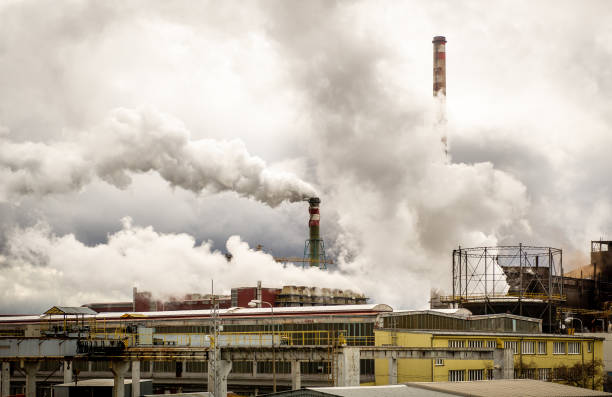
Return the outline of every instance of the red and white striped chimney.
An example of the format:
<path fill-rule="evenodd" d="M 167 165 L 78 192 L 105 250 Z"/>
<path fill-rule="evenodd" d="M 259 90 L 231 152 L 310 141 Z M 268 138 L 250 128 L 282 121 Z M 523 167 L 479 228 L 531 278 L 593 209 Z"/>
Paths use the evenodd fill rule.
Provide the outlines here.
<path fill-rule="evenodd" d="M 433 95 L 436 96 L 441 95 L 446 96 L 446 64 L 445 60 L 446 58 L 445 45 L 447 41 L 444 36 L 435 36 L 432 42 L 433 44 Z"/>

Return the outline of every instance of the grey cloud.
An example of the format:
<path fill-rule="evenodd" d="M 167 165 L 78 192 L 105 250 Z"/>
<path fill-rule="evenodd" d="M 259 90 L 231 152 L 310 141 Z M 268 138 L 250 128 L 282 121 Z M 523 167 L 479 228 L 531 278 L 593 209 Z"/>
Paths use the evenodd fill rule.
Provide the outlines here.
<path fill-rule="evenodd" d="M 0 123 L 10 129 L 8 140 L 18 144 L 31 139 L 61 149 L 57 142 L 77 142 L 113 108 L 152 105 L 183 120 L 195 139 L 242 140 L 249 151 L 275 163 L 299 157 L 299 175 L 318 186 L 322 196 L 322 225 L 329 250 L 339 258 L 339 271 L 374 299 L 406 307 L 424 307 L 430 285 L 444 289 L 448 284 L 449 254 L 454 246 L 526 242 L 563 247 L 576 263 L 583 261 L 588 239 L 609 235 L 612 208 L 609 185 L 602 176 L 610 167 L 610 72 L 606 66 L 612 50 L 611 9 L 609 2 L 498 2 L 493 6 L 483 1 L 425 3 L 420 1 L 360 2 L 289 1 L 188 3 L 163 1 L 95 6 L 91 1 L 57 6 L 51 25 L 21 23 L 26 17 L 38 22 L 48 10 L 41 3 L 21 2 L 0 12 L 16 21 L 9 26 L 0 23 L 0 93 L 0 108 Z M 126 151 L 111 153 L 112 144 L 103 143 L 82 161 L 96 160 L 96 172 L 119 186 L 133 180 L 124 192 L 65 172 L 66 180 L 80 188 L 80 193 L 64 192 L 40 199 L 24 198 L 20 207 L 0 204 L 0 215 L 6 223 L 31 224 L 46 217 L 59 238 L 76 231 L 78 240 L 94 245 L 117 231 L 117 218 L 132 214 L 137 225 L 153 225 L 157 231 L 177 234 L 185 230 L 200 242 L 212 237 L 218 249 L 235 230 L 253 245 L 260 243 L 277 253 L 301 254 L 304 232 L 302 206 L 283 204 L 273 210 L 227 193 L 203 199 L 176 186 L 173 190 L 150 170 L 164 168 L 163 177 L 180 187 L 193 182 L 178 175 L 163 154 L 176 154 L 177 146 L 145 146 L 145 155 L 132 158 L 139 147 L 132 140 Z M 433 122 L 439 105 L 431 99 L 431 36 L 440 34 L 448 36 L 448 127 L 451 158 L 446 158 L 439 139 L 446 132 Z M 41 172 L 45 168 L 14 160 L 18 172 Z M 53 172 L 44 179 L 54 188 L 62 174 Z M 108 215 L 88 213 L 98 204 Z M 31 48 L 40 48 L 38 58 L 27 57 Z"/>

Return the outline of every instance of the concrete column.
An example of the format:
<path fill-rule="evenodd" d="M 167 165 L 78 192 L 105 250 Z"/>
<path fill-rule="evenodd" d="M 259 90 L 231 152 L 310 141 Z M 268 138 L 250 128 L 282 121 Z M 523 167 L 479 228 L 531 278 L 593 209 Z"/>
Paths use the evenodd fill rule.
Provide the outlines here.
<path fill-rule="evenodd" d="M 129 367 L 129 361 L 111 361 L 111 371 L 114 377 L 114 383 L 112 397 L 125 397 L 125 375 Z"/>
<path fill-rule="evenodd" d="M 397 383 L 398 369 L 397 358 L 395 353 L 392 353 L 392 358 L 391 356 L 388 360 L 389 367 L 388 369 L 389 373 L 388 380 L 389 385 L 396 385 Z"/>
<path fill-rule="evenodd" d="M 73 367 L 74 363 L 70 361 L 64 361 L 63 364 L 63 379 L 64 383 L 69 383 L 73 381 Z"/>
<path fill-rule="evenodd" d="M 360 355 L 359 348 L 351 347 L 343 347 L 341 353 L 338 354 L 337 363 L 338 361 L 338 374 L 335 386 L 345 387 L 350 386 L 359 386 L 360 382 Z"/>
<path fill-rule="evenodd" d="M 132 368 L 131 372 L 132 378 L 132 397 L 139 397 L 140 395 L 140 361 L 132 361 Z"/>
<path fill-rule="evenodd" d="M 25 391 L 25 397 L 36 397 L 36 375 L 40 366 L 39 360 L 34 362 L 23 362 L 23 368 L 26 374 Z"/>
<path fill-rule="evenodd" d="M 257 361 L 253 360 L 252 363 L 252 376 L 255 377 L 257 376 Z"/>
<path fill-rule="evenodd" d="M 0 383 L 0 397 L 7 397 L 10 393 L 10 362 L 2 362 L 1 368 Z"/>
<path fill-rule="evenodd" d="M 207 391 L 210 393 L 214 393 L 214 376 L 213 361 L 209 359 L 208 363 L 208 367 L 207 376 L 208 377 L 207 384 Z"/>
<path fill-rule="evenodd" d="M 513 351 L 510 349 L 495 349 L 494 354 L 494 379 L 514 379 L 514 360 Z"/>
<path fill-rule="evenodd" d="M 216 360 L 216 367 L 213 371 L 213 365 L 212 361 L 209 361 L 208 370 L 208 392 L 212 392 L 214 396 L 227 396 L 227 378 L 232 368 L 232 362 L 225 360 Z M 216 380 L 215 377 L 215 372 L 216 374 Z"/>
<path fill-rule="evenodd" d="M 291 361 L 291 372 L 292 386 L 292 390 L 299 390 L 301 387 L 301 370 L 300 361 L 296 360 L 292 360 L 294 361 Z"/>

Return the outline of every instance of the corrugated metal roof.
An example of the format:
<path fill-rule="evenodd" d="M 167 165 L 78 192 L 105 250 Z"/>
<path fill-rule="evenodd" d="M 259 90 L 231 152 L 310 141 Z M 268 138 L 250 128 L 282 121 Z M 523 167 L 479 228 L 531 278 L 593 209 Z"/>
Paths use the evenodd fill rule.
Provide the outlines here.
<path fill-rule="evenodd" d="M 371 313 L 388 312 L 394 311 L 389 305 L 383 304 L 363 304 L 359 305 L 314 306 L 294 307 L 274 307 L 274 315 L 287 314 L 297 315 L 302 314 L 307 315 L 311 313 L 373 312 Z M 130 314 L 149 318 L 166 317 L 207 317 L 211 316 L 212 310 L 181 310 L 177 311 L 129 312 Z M 269 307 L 257 308 L 240 308 L 219 309 L 219 316 L 242 315 L 261 315 L 270 314 L 271 311 Z M 127 313 L 125 312 L 109 312 L 97 313 L 93 311 L 84 318 L 93 317 L 100 319 L 119 319 Z M 14 316 L 0 317 L 0 323 L 6 322 L 27 321 L 39 321 L 41 316 L 32 315 L 28 316 Z M 92 309 L 82 307 L 78 309 Z"/>
<path fill-rule="evenodd" d="M 588 338 L 605 340 L 603 333 L 599 334 L 603 336 L 593 336 L 571 335 L 561 334 L 539 333 L 521 333 L 499 332 L 494 332 L 490 331 L 486 332 L 480 331 L 445 331 L 422 329 L 421 330 L 415 329 L 402 329 L 384 328 L 382 329 L 376 329 L 373 331 L 390 331 L 404 333 L 413 333 L 422 334 L 424 333 L 436 335 L 455 336 L 486 337 L 521 337 L 535 339 L 540 338 L 555 339 L 553 338 L 574 339 L 583 339 Z"/>
<path fill-rule="evenodd" d="M 417 388 L 409 387 L 405 385 L 390 385 L 386 386 L 366 386 L 344 387 L 332 387 L 308 388 L 308 390 L 312 390 L 328 394 L 332 396 L 345 397 L 422 397 L 449 397 L 454 395 L 439 391 L 425 390 Z"/>
<path fill-rule="evenodd" d="M 98 313 L 88 307 L 71 307 L 57 306 L 53 306 L 53 307 L 44 312 L 44 314 L 51 315 L 94 315 Z"/>
<path fill-rule="evenodd" d="M 324 306 L 285 307 L 274 307 L 274 315 L 281 314 L 308 314 L 314 312 L 354 312 L 358 311 L 367 312 L 393 312 L 392 308 L 385 304 L 365 304 L 361 305 L 346 305 Z M 211 316 L 212 310 L 205 310 L 189 310 L 167 311 L 137 312 L 133 313 L 145 316 L 150 318 L 172 316 Z M 268 307 L 256 308 L 244 308 L 235 307 L 231 308 L 218 310 L 219 316 L 230 315 L 247 315 L 270 314 L 272 310 Z M 121 312 L 109 312 L 105 313 L 99 313 L 95 318 L 118 318 L 125 314 Z"/>
<path fill-rule="evenodd" d="M 604 392 L 564 385 L 556 383 L 542 381 L 523 379 L 509 379 L 505 380 L 476 381 L 454 382 L 420 382 L 408 383 L 405 385 L 416 387 L 423 389 L 422 391 L 428 390 L 445 392 L 460 396 L 487 397 L 491 396 L 500 397 L 512 397 L 516 396 L 533 397 L 569 397 L 612 396 L 612 394 Z"/>

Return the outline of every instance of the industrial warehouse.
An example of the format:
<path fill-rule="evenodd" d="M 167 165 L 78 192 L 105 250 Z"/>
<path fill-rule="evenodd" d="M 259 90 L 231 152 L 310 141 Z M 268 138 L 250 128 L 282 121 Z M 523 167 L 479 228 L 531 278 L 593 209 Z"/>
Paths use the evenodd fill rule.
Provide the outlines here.
<path fill-rule="evenodd" d="M 479 207 L 479 196 L 466 188 L 446 217 L 431 219 L 445 207 L 446 192 L 416 183 L 396 196 L 424 191 L 415 208 L 427 207 L 425 216 L 402 204 L 366 213 L 365 208 L 385 199 L 385 190 L 376 194 L 321 184 L 317 189 L 293 174 L 274 171 L 285 159 L 280 155 L 269 168 L 261 158 L 249 154 L 239 141 L 190 140 L 186 127 L 162 116 L 150 119 L 119 109 L 108 123 L 122 134 L 109 138 L 113 153 L 106 157 L 68 151 L 76 143 L 64 143 L 41 166 L 13 147 L 0 152 L 13 161 L 0 167 L 19 174 L 10 184 L 19 194 L 76 191 L 96 177 L 122 190 L 132 183 L 130 174 L 143 173 L 137 183 L 147 186 L 146 173 L 158 172 L 171 190 L 179 188 L 197 195 L 224 193 L 266 205 L 266 211 L 288 203 L 302 206 L 301 220 L 308 209 L 308 229 L 287 237 L 290 244 L 273 243 L 283 223 L 262 210 L 253 219 L 266 219 L 248 234 L 242 229 L 231 235 L 224 248 L 217 248 L 224 219 L 212 220 L 218 210 L 211 202 L 194 204 L 207 217 L 176 220 L 171 212 L 163 224 L 143 228 L 143 239 L 133 239 L 131 217 L 122 218 L 122 234 L 142 245 L 138 262 L 163 264 L 143 277 L 142 267 L 127 268 L 131 245 L 106 234 L 108 243 L 102 248 L 97 234 L 84 228 L 89 240 L 78 240 L 73 233 L 59 238 L 42 224 L 0 242 L 12 256 L 0 251 L 0 270 L 8 269 L 13 259 L 31 276 L 45 272 L 39 283 L 24 287 L 20 280 L 12 280 L 11 297 L 46 288 L 60 291 L 27 305 L 0 314 L 0 397 L 141 397 L 159 395 L 198 397 L 305 396 L 599 396 L 612 395 L 612 240 L 597 237 L 594 226 L 581 235 L 585 242 L 533 232 L 510 204 L 515 196 L 530 199 L 519 178 L 510 172 L 500 179 L 492 163 L 481 162 L 487 173 L 469 176 L 486 185 L 481 196 L 507 195 L 499 207 L 482 209 L 483 215 L 502 225 L 458 229 L 441 238 L 452 226 L 446 224 L 456 216 L 467 225 L 462 206 Z M 309 151 L 327 145 L 371 172 L 371 179 L 387 186 L 406 182 L 362 154 L 376 141 L 390 138 L 385 123 L 400 130 L 413 115 L 406 109 L 394 122 L 377 103 L 373 111 L 382 114 L 368 131 L 369 121 L 351 97 L 340 99 L 328 116 L 303 122 L 315 130 L 324 125 L 325 134 L 308 136 Z M 436 138 L 425 140 L 432 154 L 423 155 L 424 164 L 456 165 L 458 175 L 473 164 L 461 157 L 453 164 L 447 108 L 447 38 L 427 35 L 427 55 L 433 43 L 433 99 L 430 90 L 430 70 L 427 66 L 426 93 Z M 268 75 L 298 75 L 307 83 L 286 95 L 300 97 L 290 105 L 300 110 L 309 103 L 305 90 L 323 103 L 340 94 L 327 79 L 314 79 L 311 69 L 326 65 L 329 76 L 347 65 L 319 57 L 316 50 L 305 68 L 257 71 L 257 83 L 268 88 Z M 385 51 L 375 42 L 366 50 L 353 43 L 334 46 L 341 59 L 341 46 L 359 48 L 348 59 L 366 72 L 340 80 L 366 102 L 373 90 L 362 77 L 367 76 L 381 84 L 391 63 L 384 58 L 369 65 L 361 57 Z M 51 281 L 62 276 L 56 264 L 65 262 L 107 287 L 108 293 L 65 292 Z M 320 228 L 325 205 L 343 207 L 337 196 L 363 201 L 357 210 L 331 216 L 337 240 L 326 246 Z M 316 179 L 340 172 L 338 163 L 321 170 L 311 165 L 330 155 L 322 152 L 287 165 Z M 265 19 L 265 30 L 284 29 L 301 53 L 314 46 L 303 32 L 307 23 L 279 27 Z M 247 134 L 257 130 L 259 119 L 276 118 L 274 110 L 255 116 L 232 106 L 215 110 L 244 118 Z M 69 187 L 51 189 L 42 170 L 54 161 L 65 167 Z M 291 66 L 291 55 L 248 32 L 248 45 L 265 48 Z M 124 148 L 139 147 L 140 133 L 157 122 L 161 139 L 132 152 Z M 347 123 L 356 135 L 333 135 L 348 107 L 356 112 Z M 169 41 L 183 43 L 175 55 L 191 51 L 181 30 L 172 25 Z M 497 217 L 507 213 L 517 217 L 521 232 L 507 231 Z M 58 253 L 52 261 L 44 250 L 14 243 L 29 233 L 37 245 Z M 21 163 L 44 182 L 39 190 L 24 181 Z M 152 247 L 160 240 L 169 241 L 171 256 L 158 258 Z M 452 190 L 453 177 L 423 173 Z M 172 284 L 166 278 L 181 261 L 189 263 Z M 378 248 L 351 263 L 366 241 Z M 360 148 L 339 152 L 349 139 L 364 140 Z M 430 238 L 444 243 L 427 242 L 414 230 L 425 224 Z M 348 173 L 349 183 L 373 183 L 365 176 Z M 250 62 L 244 53 L 226 78 Z M 351 239 L 342 234 L 359 227 L 367 231 Z M 576 253 L 576 246 L 589 246 L 589 259 Z M 85 292 L 90 280 L 69 281 Z M 252 219 L 237 219 L 240 227 L 251 228 Z M 417 131 L 429 116 L 418 113 Z M 109 86 L 121 88 L 129 78 L 121 78 Z M 112 270 L 98 269 L 113 261 L 120 264 Z M 46 144 L 25 143 L 43 153 Z M 389 155 L 388 163 L 405 161 L 403 157 Z M 66 246 L 77 247 L 74 254 L 62 255 Z M 356 27 L 362 42 L 371 34 Z M 59 162 L 63 157 L 76 164 L 74 169 Z M 280 276 L 281 270 L 301 275 L 294 278 Z M 301 115 L 286 117 L 299 126 Z M 136 194 L 156 196 L 143 187 Z M 420 300 L 408 299 L 413 287 Z M 61 220 L 62 226 L 71 231 L 70 220 Z M 257 141 L 264 149 L 271 139 Z M 442 202 L 428 208 L 427 200 Z M 397 269 L 416 267 L 406 274 Z M 243 50 L 233 42 L 232 52 Z M 253 106 L 252 98 L 243 109 Z"/>
<path fill-rule="evenodd" d="M 207 310 L 156 312 L 94 313 L 88 308 L 53 307 L 41 316 L 4 317 L 0 319 L 0 332 L 5 336 L 2 340 L 2 385 L 5 395 L 49 389 L 57 382 L 67 383 L 99 378 L 114 378 L 116 386 L 129 378 L 135 395 L 142 380 L 153 380 L 153 390 L 158 393 L 215 390 L 223 394 L 228 390 L 244 395 L 254 395 L 272 391 L 321 386 L 390 385 L 407 382 L 467 381 L 514 378 L 564 381 L 567 371 L 579 364 L 588 370 L 581 379 L 582 387 L 601 390 L 603 383 L 603 338 L 598 336 L 550 334 L 543 333 L 541 320 L 508 314 L 470 315 L 465 309 L 394 312 L 390 306 L 379 304 L 327 306 L 239 308 Z"/>

